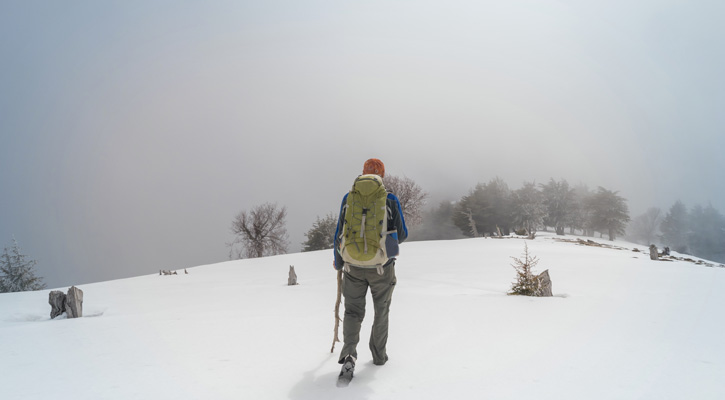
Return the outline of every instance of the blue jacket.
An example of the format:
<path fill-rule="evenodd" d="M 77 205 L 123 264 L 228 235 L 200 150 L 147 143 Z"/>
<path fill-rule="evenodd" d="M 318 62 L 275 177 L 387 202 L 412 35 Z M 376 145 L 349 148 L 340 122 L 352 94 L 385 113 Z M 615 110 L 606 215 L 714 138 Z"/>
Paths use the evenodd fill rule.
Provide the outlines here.
<path fill-rule="evenodd" d="M 389 216 L 387 225 L 389 230 L 397 229 L 397 237 L 398 243 L 402 243 L 407 239 L 408 233 L 400 203 L 397 197 L 391 193 L 387 193 L 386 205 L 391 211 Z M 348 194 L 346 194 L 342 200 L 336 229 L 334 239 L 334 263 L 335 269 L 339 270 L 343 268 L 344 262 L 339 250 L 340 240 L 341 242 L 342 227 L 344 220 L 343 210 L 346 203 Z M 386 265 L 396 258 L 392 257 L 386 264 Z"/>

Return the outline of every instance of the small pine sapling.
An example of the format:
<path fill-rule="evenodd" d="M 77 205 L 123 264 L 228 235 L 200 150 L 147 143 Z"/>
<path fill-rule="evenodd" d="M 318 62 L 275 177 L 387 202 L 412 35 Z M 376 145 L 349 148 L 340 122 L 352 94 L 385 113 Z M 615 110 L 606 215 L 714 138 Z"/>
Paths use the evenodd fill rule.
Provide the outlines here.
<path fill-rule="evenodd" d="M 533 268 L 538 264 L 539 260 L 538 258 L 529 254 L 526 242 L 523 255 L 523 259 L 514 257 L 510 257 L 514 260 L 512 265 L 517 274 L 517 280 L 512 285 L 511 291 L 508 293 L 511 295 L 537 296 L 539 291 L 540 282 L 533 273 Z"/>

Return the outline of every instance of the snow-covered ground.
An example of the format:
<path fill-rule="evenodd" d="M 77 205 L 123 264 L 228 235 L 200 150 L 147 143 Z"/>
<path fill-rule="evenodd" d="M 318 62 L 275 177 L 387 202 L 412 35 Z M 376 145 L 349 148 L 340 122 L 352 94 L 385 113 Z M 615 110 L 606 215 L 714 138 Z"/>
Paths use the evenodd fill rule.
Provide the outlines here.
<path fill-rule="evenodd" d="M 367 346 L 372 312 L 370 297 L 360 347 L 355 379 L 348 388 L 336 388 L 338 342 L 334 355 L 330 353 L 333 335 L 336 283 L 331 251 L 296 254 L 202 266 L 171 276 L 151 275 L 79 286 L 84 292 L 84 318 L 49 320 L 48 291 L 0 294 L 0 391 L 2 399 L 329 399 L 659 399 L 725 399 L 725 269 L 683 261 L 651 262 L 645 247 L 623 242 L 594 241 L 624 248 L 610 249 L 559 241 L 550 234 L 540 233 L 538 239 L 481 239 L 404 243 L 397 267 L 398 284 L 392 302 L 388 349 L 390 360 L 384 367 L 373 366 Z M 533 298 L 506 295 L 515 277 L 511 256 L 520 257 L 525 245 L 541 260 L 535 272 L 549 269 L 555 297 Z M 294 265 L 301 284 L 287 287 L 288 265 Z"/>

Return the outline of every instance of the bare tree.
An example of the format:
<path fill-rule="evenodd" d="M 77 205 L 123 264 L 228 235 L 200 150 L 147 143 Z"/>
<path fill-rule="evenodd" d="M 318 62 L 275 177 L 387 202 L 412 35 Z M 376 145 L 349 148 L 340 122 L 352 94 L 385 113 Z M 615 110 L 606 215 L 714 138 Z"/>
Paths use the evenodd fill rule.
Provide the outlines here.
<path fill-rule="evenodd" d="M 414 182 L 411 178 L 405 177 L 401 178 L 393 175 L 386 175 L 383 180 L 386 189 L 390 191 L 397 196 L 400 202 L 404 217 L 407 225 L 412 226 L 422 223 L 422 214 L 424 206 L 428 197 L 428 193 L 424 192 L 421 187 Z"/>
<path fill-rule="evenodd" d="M 230 248 L 230 258 L 254 258 L 287 253 L 288 237 L 286 226 L 286 207 L 278 209 L 277 204 L 266 203 L 257 206 L 248 211 L 242 211 L 233 219 L 231 231 L 235 236 L 234 241 L 227 244 Z"/>

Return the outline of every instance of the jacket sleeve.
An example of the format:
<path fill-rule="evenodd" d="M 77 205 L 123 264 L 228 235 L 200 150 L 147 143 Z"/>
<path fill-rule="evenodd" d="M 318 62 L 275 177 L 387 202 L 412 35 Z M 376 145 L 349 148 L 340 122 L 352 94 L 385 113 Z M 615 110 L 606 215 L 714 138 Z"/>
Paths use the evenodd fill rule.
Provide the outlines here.
<path fill-rule="evenodd" d="M 344 265 L 344 260 L 343 262 L 339 247 L 340 245 L 340 236 L 342 232 L 342 225 L 344 221 L 344 213 L 343 215 L 344 206 L 346 203 L 347 198 L 347 194 L 343 197 L 340 209 L 336 229 L 333 240 L 334 246 L 333 245 L 334 257 L 334 266 L 336 270 L 342 269 Z"/>
<path fill-rule="evenodd" d="M 408 235 L 408 231 L 407 227 L 405 223 L 404 217 L 400 203 L 398 198 L 392 193 L 388 193 L 387 198 L 387 205 L 391 211 L 391 217 L 388 222 L 388 228 L 392 227 L 397 230 L 398 238 L 398 243 L 402 243 L 406 240 Z"/>

